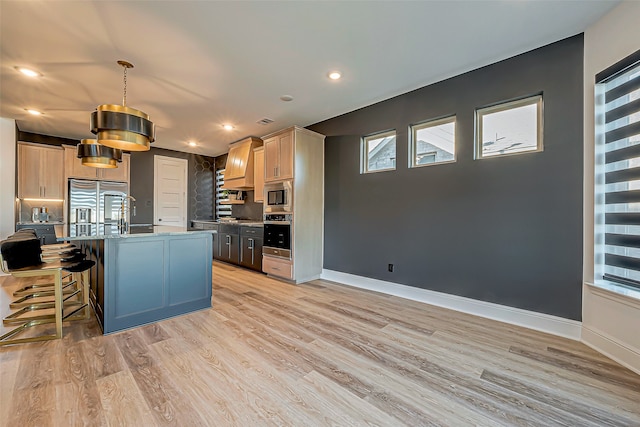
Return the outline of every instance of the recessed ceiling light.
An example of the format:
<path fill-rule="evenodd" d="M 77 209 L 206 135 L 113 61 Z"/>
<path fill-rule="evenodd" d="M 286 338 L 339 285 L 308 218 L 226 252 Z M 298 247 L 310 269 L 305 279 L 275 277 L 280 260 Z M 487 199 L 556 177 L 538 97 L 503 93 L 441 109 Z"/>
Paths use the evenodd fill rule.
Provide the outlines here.
<path fill-rule="evenodd" d="M 333 80 L 337 80 L 341 78 L 341 73 L 337 71 L 333 71 L 328 74 L 328 77 Z"/>
<path fill-rule="evenodd" d="M 283 101 L 286 102 L 292 101 L 294 98 L 290 95 L 284 95 L 279 98 Z"/>
<path fill-rule="evenodd" d="M 233 126 L 229 124 L 224 124 L 223 127 L 225 130 L 229 131 L 234 129 L 234 126 Z"/>
<path fill-rule="evenodd" d="M 188 144 L 188 145 L 193 147 L 197 146 L 197 143 L 193 141 L 189 141 Z"/>
<path fill-rule="evenodd" d="M 37 115 L 35 116 L 43 115 L 45 114 L 37 110 L 33 109 L 29 109 L 25 108 L 26 111 L 32 115 Z"/>
<path fill-rule="evenodd" d="M 16 66 L 15 69 L 25 75 L 31 77 L 38 77 L 42 76 L 42 74 L 38 72 L 28 68 Z"/>

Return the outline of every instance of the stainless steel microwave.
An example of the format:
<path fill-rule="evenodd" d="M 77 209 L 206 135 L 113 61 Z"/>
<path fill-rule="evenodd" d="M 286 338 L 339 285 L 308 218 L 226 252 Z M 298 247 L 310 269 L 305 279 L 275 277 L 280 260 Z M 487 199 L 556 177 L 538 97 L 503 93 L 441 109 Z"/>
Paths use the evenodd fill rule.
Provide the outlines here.
<path fill-rule="evenodd" d="M 277 183 L 269 184 L 265 184 L 264 193 L 265 212 L 292 212 L 292 184 L 290 180 Z"/>

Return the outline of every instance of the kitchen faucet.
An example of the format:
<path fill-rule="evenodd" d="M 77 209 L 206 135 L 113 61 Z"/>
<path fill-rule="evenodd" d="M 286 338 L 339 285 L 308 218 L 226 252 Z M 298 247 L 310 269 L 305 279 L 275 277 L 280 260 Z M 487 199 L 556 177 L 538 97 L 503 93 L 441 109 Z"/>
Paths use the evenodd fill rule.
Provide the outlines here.
<path fill-rule="evenodd" d="M 135 204 L 136 200 L 133 196 L 128 195 L 128 196 L 123 197 L 121 204 L 120 217 L 118 227 L 120 233 L 127 232 L 129 225 L 127 219 L 127 215 L 129 211 L 129 206 L 125 203 L 128 198 L 131 202 L 131 210 L 132 216 L 136 216 L 136 208 Z"/>

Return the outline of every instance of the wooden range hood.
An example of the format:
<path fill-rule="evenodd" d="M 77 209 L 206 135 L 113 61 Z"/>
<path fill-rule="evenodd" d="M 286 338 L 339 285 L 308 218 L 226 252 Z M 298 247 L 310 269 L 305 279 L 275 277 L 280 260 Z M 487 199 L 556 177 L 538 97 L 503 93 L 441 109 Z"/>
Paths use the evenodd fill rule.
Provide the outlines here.
<path fill-rule="evenodd" d="M 223 189 L 236 190 L 250 190 L 254 188 L 254 170 L 253 149 L 263 145 L 263 141 L 255 137 L 248 137 L 246 139 L 230 144 L 230 151 L 229 151 L 225 168 Z"/>

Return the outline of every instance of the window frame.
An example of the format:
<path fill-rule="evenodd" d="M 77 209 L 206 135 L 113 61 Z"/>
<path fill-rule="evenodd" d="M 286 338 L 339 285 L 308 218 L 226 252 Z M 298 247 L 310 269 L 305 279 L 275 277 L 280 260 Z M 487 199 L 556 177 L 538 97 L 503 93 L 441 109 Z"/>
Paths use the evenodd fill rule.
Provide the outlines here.
<path fill-rule="evenodd" d="M 615 123 L 638 112 L 633 110 L 622 116 L 607 121 L 607 114 L 620 109 L 638 100 L 627 100 L 623 103 L 617 102 L 620 98 L 613 98 L 607 103 L 607 84 L 630 72 L 637 73 L 640 68 L 640 49 L 632 54 L 596 75 L 594 95 L 594 111 L 595 115 L 594 132 L 594 242 L 594 283 L 611 284 L 636 291 L 640 290 L 640 279 L 627 274 L 624 270 L 640 271 L 637 264 L 640 258 L 632 252 L 638 247 L 626 239 L 639 237 L 637 229 L 638 225 L 637 219 L 640 212 L 632 208 L 628 209 L 608 208 L 608 206 L 638 204 L 636 200 L 626 200 L 618 199 L 621 194 L 639 190 L 628 185 L 638 181 L 637 176 L 624 176 L 625 172 L 633 171 L 639 167 L 631 163 L 640 157 L 636 155 L 615 158 L 616 154 L 640 145 L 636 140 L 629 140 L 640 134 L 635 133 L 607 141 L 609 135 L 640 122 Z M 607 166 L 623 162 L 629 162 L 622 167 L 616 165 L 611 171 Z M 627 96 L 640 90 L 636 87 L 621 96 Z M 619 265 L 614 258 L 621 259 L 630 265 Z M 622 84 L 608 90 L 613 92 L 626 84 Z M 611 108 L 607 107 L 610 102 L 617 104 Z M 624 218 L 624 215 L 635 216 L 636 218 Z M 607 159 L 607 155 L 613 155 L 615 159 Z M 619 188 L 620 184 L 627 184 L 624 189 Z M 608 197 L 618 198 L 609 202 Z M 636 75 L 629 83 L 640 77 Z"/>
<path fill-rule="evenodd" d="M 397 166 L 397 133 L 395 129 L 388 130 L 374 133 L 362 137 L 360 147 L 361 174 L 365 174 L 396 170 Z M 372 140 L 379 139 L 383 139 L 391 136 L 394 136 L 396 139 L 396 155 L 394 165 L 394 167 L 371 170 L 368 169 L 368 142 Z"/>
<path fill-rule="evenodd" d="M 409 160 L 408 165 L 410 169 L 443 164 L 455 163 L 457 160 L 457 116 L 455 114 L 435 119 L 431 119 L 414 124 L 409 126 L 409 134 L 411 135 L 411 139 L 409 143 Z M 454 123 L 454 146 L 453 159 L 449 160 L 424 164 L 417 164 L 416 161 L 417 140 L 416 133 L 421 130 L 432 127 L 443 125 L 443 124 Z"/>
<path fill-rule="evenodd" d="M 544 151 L 543 136 L 544 132 L 543 123 L 544 112 L 543 93 L 539 94 L 502 102 L 488 106 L 476 108 L 475 113 L 475 160 L 495 158 L 533 153 L 538 153 Z M 537 131 L 536 140 L 536 149 L 509 153 L 484 156 L 482 150 L 482 142 L 483 123 L 482 119 L 486 115 L 526 106 L 537 105 L 536 111 L 537 115 L 536 124 Z"/>

